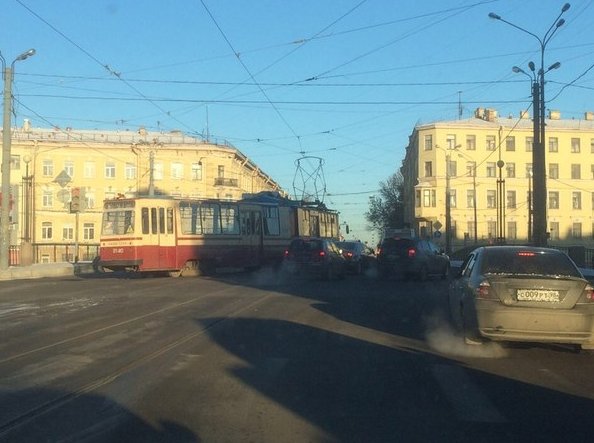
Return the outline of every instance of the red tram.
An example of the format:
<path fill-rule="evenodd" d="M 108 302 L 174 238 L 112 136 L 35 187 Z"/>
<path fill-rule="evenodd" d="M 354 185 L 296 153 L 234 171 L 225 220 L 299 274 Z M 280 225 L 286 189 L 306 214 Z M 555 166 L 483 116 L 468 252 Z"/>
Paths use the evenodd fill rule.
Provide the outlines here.
<path fill-rule="evenodd" d="M 338 212 L 328 209 L 322 204 L 311 204 L 290 200 L 275 193 L 265 192 L 246 196 L 242 200 L 234 201 L 210 199 L 179 199 L 168 197 L 158 197 L 118 198 L 104 202 L 98 266 L 103 269 L 148 272 L 164 271 L 173 276 L 208 274 L 214 273 L 218 267 L 256 268 L 266 264 L 275 265 L 282 261 L 284 251 L 293 236 L 312 236 L 338 239 L 339 235 Z"/>

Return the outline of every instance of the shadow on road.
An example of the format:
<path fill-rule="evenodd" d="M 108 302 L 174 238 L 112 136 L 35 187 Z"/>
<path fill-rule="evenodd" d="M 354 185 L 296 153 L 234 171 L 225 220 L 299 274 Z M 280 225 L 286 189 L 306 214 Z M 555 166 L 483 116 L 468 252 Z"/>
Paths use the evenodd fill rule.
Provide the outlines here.
<path fill-rule="evenodd" d="M 0 441 L 13 443 L 22 442 L 108 442 L 197 442 L 201 440 L 185 427 L 169 421 L 162 421 L 155 427 L 145 421 L 124 407 L 103 396 L 94 394 L 77 394 L 43 388 L 32 388 L 12 391 L 0 390 L 0 420 Z"/>
<path fill-rule="evenodd" d="M 286 321 L 249 318 L 238 318 L 231 320 L 209 318 L 197 320 L 202 327 L 217 322 L 220 326 L 208 329 L 213 341 L 246 363 L 228 369 L 230 373 L 247 385 L 308 421 L 311 425 L 323 430 L 334 441 L 473 441 L 586 441 L 594 429 L 591 417 L 594 400 L 568 394 L 472 369 L 435 354 L 410 351 L 354 338 L 327 330 Z"/>

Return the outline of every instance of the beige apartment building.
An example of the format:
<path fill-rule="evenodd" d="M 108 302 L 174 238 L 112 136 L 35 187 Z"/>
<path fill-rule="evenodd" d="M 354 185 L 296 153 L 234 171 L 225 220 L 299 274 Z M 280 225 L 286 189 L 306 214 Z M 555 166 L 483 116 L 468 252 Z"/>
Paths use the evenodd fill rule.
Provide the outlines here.
<path fill-rule="evenodd" d="M 22 128 L 13 128 L 11 155 L 11 185 L 10 224 L 11 264 L 19 263 L 19 251 L 21 243 L 33 243 L 33 262 L 72 261 L 75 256 L 82 260 L 91 260 L 96 256 L 99 241 L 103 200 L 121 196 L 131 197 L 148 194 L 196 198 L 240 199 L 243 194 L 264 191 L 282 191 L 278 184 L 242 153 L 231 145 L 207 142 L 178 132 L 152 132 L 141 128 L 137 131 L 110 131 L 32 128 L 26 120 Z M 70 206 L 72 194 L 78 194 L 81 202 L 80 214 L 71 213 Z"/>
<path fill-rule="evenodd" d="M 532 230 L 531 217 L 533 122 L 526 111 L 517 116 L 499 117 L 496 110 L 479 108 L 470 119 L 437 122 L 417 125 L 411 134 L 401 169 L 405 187 L 405 221 L 421 235 L 431 236 L 440 244 L 445 244 L 446 208 L 446 192 L 449 187 L 452 250 L 475 242 L 488 243 L 503 240 L 508 243 L 524 243 L 530 240 Z M 582 245 L 594 248 L 594 113 L 586 112 L 582 119 L 562 119 L 559 112 L 551 111 L 546 121 L 546 135 L 545 146 L 547 197 L 547 225 L 549 244 L 557 246 Z"/>

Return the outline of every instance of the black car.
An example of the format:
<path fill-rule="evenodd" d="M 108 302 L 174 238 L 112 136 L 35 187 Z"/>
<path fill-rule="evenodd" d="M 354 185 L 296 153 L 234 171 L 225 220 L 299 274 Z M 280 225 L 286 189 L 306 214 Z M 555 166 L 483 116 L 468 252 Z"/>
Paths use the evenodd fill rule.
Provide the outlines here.
<path fill-rule="evenodd" d="M 417 238 L 406 238 L 390 237 L 382 240 L 377 258 L 377 264 L 379 276 L 384 278 L 392 276 L 407 277 L 416 277 L 420 280 L 424 280 L 430 276 L 438 276 L 444 279 L 448 277 L 450 269 L 450 259 L 438 246 L 428 240 Z"/>
<path fill-rule="evenodd" d="M 372 250 L 363 243 L 359 241 L 341 241 L 336 243 L 346 260 L 348 271 L 355 274 L 360 274 L 369 268 L 375 259 L 375 255 Z"/>
<path fill-rule="evenodd" d="M 292 240 L 284 255 L 283 269 L 292 274 L 299 274 L 316 277 L 328 280 L 336 278 L 344 278 L 347 272 L 346 261 L 334 240 L 323 238 L 308 238 L 297 238 Z"/>

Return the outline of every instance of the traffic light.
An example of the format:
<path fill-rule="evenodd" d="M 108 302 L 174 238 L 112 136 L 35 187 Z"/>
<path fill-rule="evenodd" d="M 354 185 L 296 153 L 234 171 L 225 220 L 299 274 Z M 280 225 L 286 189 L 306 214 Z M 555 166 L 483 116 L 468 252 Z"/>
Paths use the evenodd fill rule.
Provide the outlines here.
<path fill-rule="evenodd" d="M 81 194 L 79 186 L 74 188 L 72 188 L 71 193 L 70 209 L 70 213 L 76 213 L 80 212 L 81 208 Z"/>

